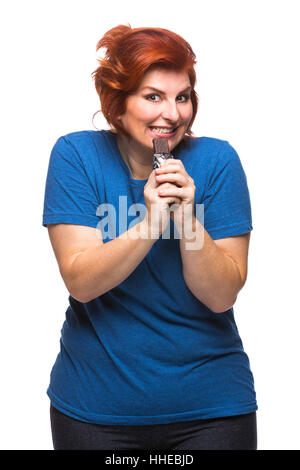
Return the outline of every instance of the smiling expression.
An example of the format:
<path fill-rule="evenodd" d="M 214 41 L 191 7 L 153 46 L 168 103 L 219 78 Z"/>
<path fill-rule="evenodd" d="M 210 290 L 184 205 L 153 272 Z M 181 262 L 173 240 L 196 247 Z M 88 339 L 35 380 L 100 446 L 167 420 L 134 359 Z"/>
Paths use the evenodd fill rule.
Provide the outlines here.
<path fill-rule="evenodd" d="M 185 72 L 174 71 L 156 67 L 146 73 L 138 89 L 126 99 L 126 112 L 120 118 L 123 126 L 130 135 L 130 146 L 140 153 L 142 152 L 146 155 L 153 154 L 153 146 L 152 141 L 154 138 L 167 137 L 170 151 L 182 140 L 187 130 L 193 114 L 193 109 L 191 99 L 191 86 L 188 74 Z"/>

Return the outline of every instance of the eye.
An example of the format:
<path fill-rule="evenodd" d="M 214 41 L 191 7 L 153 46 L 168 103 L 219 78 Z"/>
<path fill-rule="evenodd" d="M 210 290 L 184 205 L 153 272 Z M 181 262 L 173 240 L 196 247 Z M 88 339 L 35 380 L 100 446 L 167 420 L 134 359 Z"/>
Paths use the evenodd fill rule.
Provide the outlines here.
<path fill-rule="evenodd" d="M 154 102 L 159 101 L 159 96 L 158 94 L 150 94 L 152 95 L 147 95 L 146 98 L 147 100 L 152 101 Z M 157 98 L 158 98 L 158 99 L 154 99 Z"/>
<path fill-rule="evenodd" d="M 190 99 L 190 95 L 186 94 L 181 94 L 183 95 L 179 95 L 178 98 L 183 98 L 178 101 L 182 102 L 185 102 L 189 100 Z"/>

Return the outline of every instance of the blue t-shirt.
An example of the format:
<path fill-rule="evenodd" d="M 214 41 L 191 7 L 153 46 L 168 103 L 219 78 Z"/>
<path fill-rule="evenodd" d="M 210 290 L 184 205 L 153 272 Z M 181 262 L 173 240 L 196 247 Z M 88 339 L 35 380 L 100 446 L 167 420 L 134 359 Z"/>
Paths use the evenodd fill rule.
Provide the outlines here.
<path fill-rule="evenodd" d="M 61 333 L 60 350 L 51 373 L 50 384 L 47 392 L 54 407 L 73 418 L 90 423 L 124 425 L 144 425 L 176 422 L 251 413 L 257 409 L 253 378 L 248 357 L 243 348 L 234 317 L 233 307 L 224 313 L 215 314 L 196 298 L 188 288 L 183 279 L 179 240 L 172 225 L 169 238 L 160 237 L 131 275 L 116 287 L 89 302 L 82 303 L 70 296 Z M 119 205 L 145 205 L 143 191 L 147 180 L 134 180 L 120 153 L 115 134 L 107 130 L 98 131 L 89 130 L 70 133 L 57 139 L 51 152 L 45 190 L 43 226 L 53 223 L 67 223 L 99 228 L 99 222 L 107 218 L 107 213 L 99 212 L 99 206 L 106 203 L 115 209 L 116 233 L 105 237 L 104 243 L 126 231 L 131 222 L 137 219 L 139 212 L 127 216 L 128 227 L 119 223 Z M 246 177 L 237 153 L 227 141 L 206 137 L 184 139 L 172 152 L 175 158 L 179 158 L 196 185 L 195 204 L 204 204 L 204 227 L 213 239 L 223 238 L 244 234 L 252 230 L 251 207 Z"/>

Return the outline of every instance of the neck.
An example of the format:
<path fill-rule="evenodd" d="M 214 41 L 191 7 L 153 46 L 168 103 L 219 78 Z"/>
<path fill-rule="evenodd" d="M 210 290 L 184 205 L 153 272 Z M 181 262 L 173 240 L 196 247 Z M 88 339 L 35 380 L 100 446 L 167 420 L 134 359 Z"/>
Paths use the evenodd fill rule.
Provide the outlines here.
<path fill-rule="evenodd" d="M 131 173 L 132 178 L 137 179 L 147 179 L 152 171 L 152 167 L 153 151 L 142 146 L 132 140 L 121 134 L 117 134 L 117 143 L 122 157 L 129 168 Z"/>

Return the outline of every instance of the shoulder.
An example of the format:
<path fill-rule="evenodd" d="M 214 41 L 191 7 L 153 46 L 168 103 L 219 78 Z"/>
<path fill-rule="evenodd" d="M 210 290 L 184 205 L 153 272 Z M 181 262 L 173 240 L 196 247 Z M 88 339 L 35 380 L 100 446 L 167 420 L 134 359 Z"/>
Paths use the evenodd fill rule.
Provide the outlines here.
<path fill-rule="evenodd" d="M 201 165 L 203 170 L 205 168 L 208 170 L 213 169 L 217 166 L 228 162 L 237 157 L 237 153 L 231 144 L 226 140 L 214 137 L 200 136 L 202 137 L 190 137 L 185 140 L 181 148 L 184 159 L 189 161 L 197 166 Z"/>
<path fill-rule="evenodd" d="M 194 136 L 196 137 L 189 137 L 188 140 L 191 144 L 199 147 L 200 146 L 212 148 L 216 148 L 217 149 L 224 145 L 224 143 L 227 143 L 227 140 L 222 139 L 214 137 L 202 136 L 198 137 Z"/>
<path fill-rule="evenodd" d="M 98 145 L 99 143 L 101 146 L 101 142 L 105 137 L 107 131 L 103 130 L 98 131 L 94 130 L 82 130 L 80 131 L 76 131 L 64 134 L 57 138 L 56 142 L 54 144 L 52 152 L 57 153 L 63 155 L 67 158 L 68 155 L 74 159 L 78 159 L 84 161 L 91 161 L 96 158 Z"/>
<path fill-rule="evenodd" d="M 212 158 L 213 157 L 217 158 L 222 155 L 234 150 L 230 143 L 226 140 L 214 137 L 200 136 L 202 137 L 195 137 L 189 138 L 186 144 L 187 149 L 200 153 L 204 155 L 208 155 Z"/>
<path fill-rule="evenodd" d="M 79 131 L 76 131 L 65 134 L 61 136 L 60 136 L 58 140 L 61 140 L 71 145 L 76 146 L 88 145 L 100 136 L 101 137 L 107 131 L 101 130 L 102 131 L 90 130 L 83 130 Z"/>

